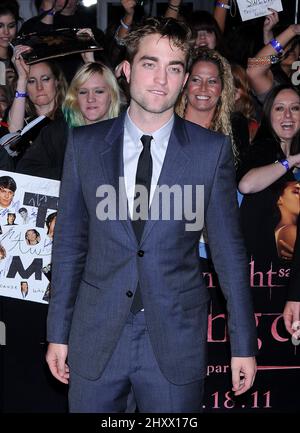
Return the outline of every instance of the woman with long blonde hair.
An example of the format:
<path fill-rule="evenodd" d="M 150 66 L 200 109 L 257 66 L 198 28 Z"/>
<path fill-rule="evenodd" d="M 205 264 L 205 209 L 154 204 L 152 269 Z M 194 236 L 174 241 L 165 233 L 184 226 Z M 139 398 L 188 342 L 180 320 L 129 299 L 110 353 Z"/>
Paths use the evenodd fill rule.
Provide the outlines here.
<path fill-rule="evenodd" d="M 189 69 L 190 75 L 187 83 L 177 104 L 176 110 L 177 114 L 186 119 L 201 126 L 230 136 L 232 141 L 232 147 L 235 159 L 238 160 L 238 151 L 234 143 L 230 116 L 234 108 L 234 84 L 230 66 L 227 60 L 215 50 L 197 50 L 194 54 L 191 66 Z"/>

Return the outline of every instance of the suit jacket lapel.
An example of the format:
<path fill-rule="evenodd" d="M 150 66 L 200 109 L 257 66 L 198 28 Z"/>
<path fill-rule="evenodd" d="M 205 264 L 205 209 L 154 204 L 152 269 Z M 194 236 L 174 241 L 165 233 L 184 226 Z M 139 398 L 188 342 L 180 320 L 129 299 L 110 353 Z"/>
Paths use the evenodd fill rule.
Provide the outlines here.
<path fill-rule="evenodd" d="M 158 182 L 158 186 L 165 185 L 172 186 L 178 181 L 185 170 L 190 159 L 190 157 L 185 148 L 189 141 L 188 137 L 185 130 L 184 121 L 176 115 L 175 116 L 174 126 L 169 141 L 162 169 Z M 149 219 L 145 225 L 141 241 L 141 245 L 149 234 L 157 220 L 153 220 Z M 151 215 L 151 208 L 150 206 L 149 218 Z M 154 194 L 155 196 L 157 193 L 157 189 Z M 161 210 L 160 212 L 160 218 L 161 216 Z M 154 196 L 153 200 L 155 200 Z"/>
<path fill-rule="evenodd" d="M 119 219 L 130 237 L 134 239 L 135 243 L 137 243 L 131 222 L 128 217 L 128 209 L 126 191 L 124 181 L 123 149 L 124 127 L 124 120 L 125 114 L 121 114 L 115 121 L 105 138 L 107 146 L 101 150 L 100 157 L 100 162 L 107 184 L 112 186 L 116 193 L 116 211 L 117 219 Z"/>

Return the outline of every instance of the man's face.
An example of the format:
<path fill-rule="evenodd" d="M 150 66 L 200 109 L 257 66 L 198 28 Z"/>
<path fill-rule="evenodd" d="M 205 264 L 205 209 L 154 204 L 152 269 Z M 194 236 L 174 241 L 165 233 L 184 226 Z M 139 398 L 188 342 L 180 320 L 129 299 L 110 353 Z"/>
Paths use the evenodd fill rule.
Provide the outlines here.
<path fill-rule="evenodd" d="M 0 206 L 4 207 L 5 208 L 9 207 L 11 203 L 14 196 L 14 192 L 6 188 L 0 188 Z"/>
<path fill-rule="evenodd" d="M 27 237 L 28 241 L 36 241 L 37 237 L 35 232 L 32 230 L 28 230 L 27 233 Z"/>
<path fill-rule="evenodd" d="M 137 54 L 135 56 L 131 65 L 127 62 L 124 63 L 124 72 L 130 85 L 131 102 L 130 107 L 134 109 L 141 109 L 148 113 L 159 114 L 171 114 L 174 110 L 174 106 L 179 94 L 183 87 L 187 78 L 187 74 L 185 73 L 186 55 L 181 49 L 175 46 L 170 41 L 168 37 L 162 37 L 158 34 L 155 34 L 146 36 L 141 40 Z"/>
<path fill-rule="evenodd" d="M 20 214 L 23 219 L 26 219 L 27 215 L 27 211 L 21 211 Z"/>

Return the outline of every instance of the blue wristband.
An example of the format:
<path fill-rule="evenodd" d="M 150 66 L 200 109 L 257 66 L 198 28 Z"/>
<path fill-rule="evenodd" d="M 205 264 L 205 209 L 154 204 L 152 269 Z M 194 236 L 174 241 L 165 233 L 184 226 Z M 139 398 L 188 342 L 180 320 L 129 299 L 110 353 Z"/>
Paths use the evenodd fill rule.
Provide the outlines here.
<path fill-rule="evenodd" d="M 228 10 L 230 9 L 230 5 L 222 3 L 222 2 L 217 1 L 215 4 L 216 7 L 225 8 L 223 9 L 228 9 Z"/>
<path fill-rule="evenodd" d="M 24 98 L 28 96 L 28 95 L 25 91 L 25 93 L 20 92 L 16 90 L 15 94 L 15 98 Z"/>
<path fill-rule="evenodd" d="M 289 166 L 288 160 L 284 159 L 285 160 L 280 160 L 278 161 L 281 165 L 285 167 L 286 171 L 289 171 L 290 167 Z"/>
<path fill-rule="evenodd" d="M 120 23 L 122 27 L 126 29 L 128 31 L 130 31 L 130 26 L 125 23 L 124 22 L 121 18 L 120 20 Z"/>
<path fill-rule="evenodd" d="M 283 48 L 281 44 L 276 39 L 272 39 L 269 43 L 273 48 L 279 55 L 282 55 L 283 51 Z"/>

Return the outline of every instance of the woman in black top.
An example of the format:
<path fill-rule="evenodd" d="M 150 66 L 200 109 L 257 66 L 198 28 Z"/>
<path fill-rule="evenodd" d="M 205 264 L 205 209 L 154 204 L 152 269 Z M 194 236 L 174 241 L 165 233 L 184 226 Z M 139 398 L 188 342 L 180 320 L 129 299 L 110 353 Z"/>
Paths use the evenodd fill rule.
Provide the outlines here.
<path fill-rule="evenodd" d="M 264 105 L 264 117 L 255 139 L 241 165 L 238 171 L 239 189 L 244 195 L 241 207 L 241 221 L 249 256 L 254 256 L 269 266 L 271 260 L 281 262 L 290 258 L 281 241 L 289 242 L 289 248 L 293 248 L 295 240 L 295 226 L 297 222 L 292 215 L 288 220 L 294 222 L 286 224 L 287 219 L 283 217 L 284 210 L 282 206 L 286 203 L 287 195 L 295 196 L 296 201 L 299 201 L 299 189 L 297 185 L 298 167 L 300 163 L 300 98 L 296 90 L 290 85 L 282 85 L 274 88 L 270 93 Z M 280 211 L 281 217 L 278 217 Z"/>

